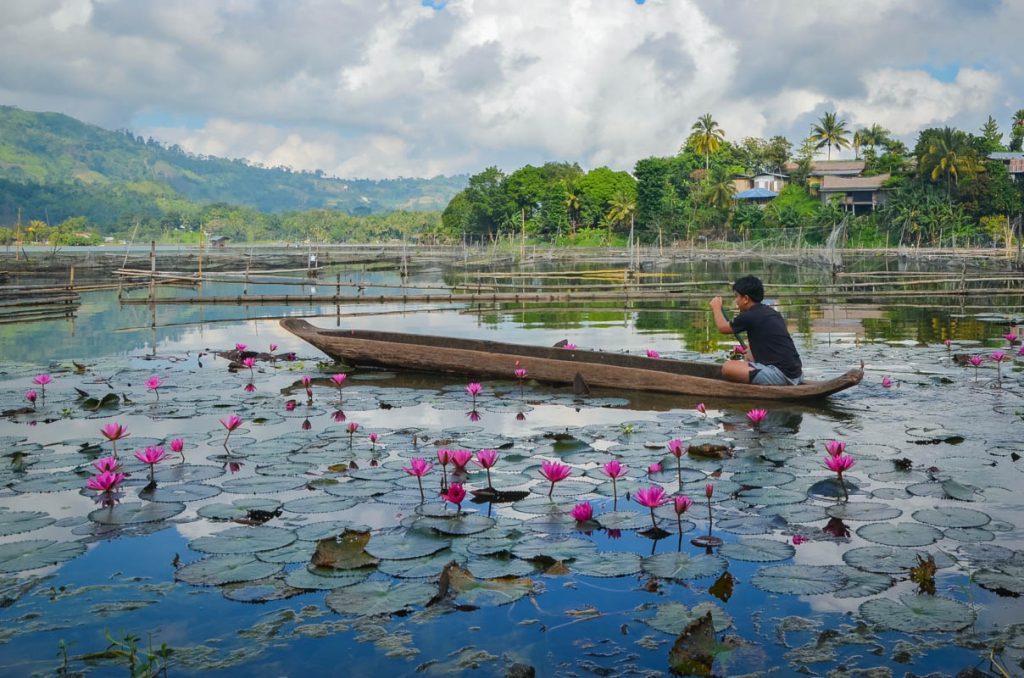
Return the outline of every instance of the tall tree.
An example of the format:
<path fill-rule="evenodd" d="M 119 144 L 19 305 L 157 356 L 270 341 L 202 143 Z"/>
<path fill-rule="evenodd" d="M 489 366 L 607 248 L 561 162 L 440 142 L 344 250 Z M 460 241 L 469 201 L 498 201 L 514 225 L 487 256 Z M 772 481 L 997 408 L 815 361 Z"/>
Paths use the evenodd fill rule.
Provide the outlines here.
<path fill-rule="evenodd" d="M 631 194 L 627 191 L 621 190 L 616 192 L 611 201 L 610 208 L 606 216 L 609 223 L 609 243 L 611 238 L 611 228 L 613 224 L 622 224 L 628 220 L 630 224 L 630 242 L 632 243 L 634 228 L 634 219 L 636 207 L 636 199 L 634 194 Z"/>
<path fill-rule="evenodd" d="M 870 127 L 860 130 L 862 145 L 869 147 L 874 151 L 880 145 L 884 145 L 889 139 L 889 131 L 877 123 L 873 123 Z"/>
<path fill-rule="evenodd" d="M 1009 151 L 1020 152 L 1024 143 L 1024 109 L 1019 109 L 1014 114 L 1011 127 L 1011 142 L 1009 147 Z"/>
<path fill-rule="evenodd" d="M 989 153 L 1003 150 L 1002 139 L 1002 134 L 999 130 L 997 122 L 990 114 L 985 122 L 980 129 L 982 134 L 983 144 Z"/>
<path fill-rule="evenodd" d="M 849 132 L 846 126 L 846 121 L 838 119 L 836 112 L 826 112 L 817 124 L 813 125 L 810 139 L 815 142 L 815 150 L 820 150 L 821 146 L 827 147 L 829 161 L 831 154 L 831 149 L 834 145 L 838 149 L 849 147 L 850 142 L 847 136 Z"/>
<path fill-rule="evenodd" d="M 948 127 L 940 129 L 929 129 L 922 132 L 918 141 L 919 161 L 919 168 L 923 175 L 928 176 L 933 183 L 945 179 L 948 197 L 951 193 L 951 186 L 959 182 L 961 178 L 972 176 L 983 169 L 978 161 L 977 153 L 972 144 L 970 136 L 963 131 Z"/>
<path fill-rule="evenodd" d="M 705 170 L 709 170 L 709 156 L 720 148 L 725 137 L 725 133 L 714 119 L 710 113 L 706 113 L 697 120 L 691 127 L 690 143 L 697 152 L 705 156 Z"/>

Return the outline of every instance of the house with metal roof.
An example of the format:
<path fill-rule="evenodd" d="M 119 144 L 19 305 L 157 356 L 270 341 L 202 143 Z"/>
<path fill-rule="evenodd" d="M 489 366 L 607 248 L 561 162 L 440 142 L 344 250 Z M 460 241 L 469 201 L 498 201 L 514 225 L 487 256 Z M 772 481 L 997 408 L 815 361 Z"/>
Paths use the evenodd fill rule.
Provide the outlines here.
<path fill-rule="evenodd" d="M 847 210 L 857 215 L 869 213 L 885 203 L 886 195 L 883 186 L 890 177 L 889 173 L 872 176 L 860 176 L 850 177 L 827 175 L 822 177 L 822 181 L 817 190 L 823 203 L 828 203 L 834 196 L 841 196 L 840 204 Z"/>
<path fill-rule="evenodd" d="M 1019 175 L 1024 174 L 1024 152 L 993 152 L 988 155 L 988 159 L 1002 162 L 1007 168 L 1008 172 L 1012 175 Z"/>
<path fill-rule="evenodd" d="M 778 195 L 778 193 L 761 187 L 756 187 L 735 194 L 733 199 L 749 204 L 764 206 Z"/>

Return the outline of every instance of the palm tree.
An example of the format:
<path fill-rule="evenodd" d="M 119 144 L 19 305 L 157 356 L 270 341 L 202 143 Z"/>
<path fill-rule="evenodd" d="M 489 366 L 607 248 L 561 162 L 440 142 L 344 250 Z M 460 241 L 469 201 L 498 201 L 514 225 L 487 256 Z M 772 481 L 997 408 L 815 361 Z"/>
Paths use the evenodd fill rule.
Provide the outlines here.
<path fill-rule="evenodd" d="M 939 181 L 942 177 L 946 177 L 947 197 L 951 194 L 951 183 L 958 183 L 960 176 L 972 176 L 982 169 L 967 135 L 963 131 L 946 127 L 931 136 L 925 153 L 921 159 L 921 170 L 929 173 L 931 181 Z"/>
<path fill-rule="evenodd" d="M 855 132 L 853 136 L 852 142 L 852 146 L 855 152 L 855 159 L 860 159 L 859 153 L 862 145 L 868 145 L 864 143 L 864 139 L 863 134 L 867 130 L 862 129 Z"/>
<path fill-rule="evenodd" d="M 819 150 L 822 146 L 826 146 L 828 150 L 828 158 L 830 161 L 831 149 L 834 145 L 838 149 L 849 147 L 850 143 L 847 137 L 848 132 L 845 120 L 837 120 L 837 112 L 826 112 L 819 122 L 812 127 L 812 132 L 809 139 L 815 142 L 815 150 Z"/>
<path fill-rule="evenodd" d="M 624 191 L 619 191 L 613 197 L 610 204 L 610 209 L 606 216 L 609 222 L 609 243 L 611 238 L 611 224 L 622 223 L 628 219 L 630 223 L 630 235 L 629 239 L 631 248 L 633 242 L 634 220 L 636 205 L 635 198 Z"/>
<path fill-rule="evenodd" d="M 1022 143 L 1024 143 L 1024 109 L 1019 109 L 1014 114 L 1011 126 L 1011 141 L 1009 147 L 1010 151 L 1020 152 L 1022 149 Z"/>
<path fill-rule="evenodd" d="M 871 147 L 872 151 L 876 150 L 877 146 L 885 144 L 889 139 L 889 131 L 885 128 L 874 122 L 869 128 L 861 129 L 861 137 L 862 145 Z"/>
<path fill-rule="evenodd" d="M 705 157 L 705 170 L 709 170 L 709 155 L 713 152 L 717 152 L 725 138 L 725 133 L 712 117 L 710 113 L 706 113 L 697 120 L 691 127 L 692 133 L 690 137 L 690 142 L 698 153 L 702 153 Z"/>
<path fill-rule="evenodd" d="M 571 234 L 575 234 L 580 207 L 580 203 L 579 192 L 574 182 L 566 180 L 565 183 L 565 193 L 564 204 L 568 213 Z"/>

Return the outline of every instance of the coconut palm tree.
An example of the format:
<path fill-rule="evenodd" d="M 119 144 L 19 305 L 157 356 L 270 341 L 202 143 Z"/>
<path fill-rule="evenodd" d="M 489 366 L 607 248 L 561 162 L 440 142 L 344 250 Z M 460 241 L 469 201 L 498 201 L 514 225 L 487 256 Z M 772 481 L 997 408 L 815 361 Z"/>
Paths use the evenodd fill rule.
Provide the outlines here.
<path fill-rule="evenodd" d="M 1010 151 L 1020 152 L 1024 143 L 1024 109 L 1019 109 L 1014 114 L 1011 126 L 1011 139 L 1009 147 Z"/>
<path fill-rule="evenodd" d="M 573 181 L 565 180 L 565 187 L 564 205 L 567 211 L 570 223 L 570 228 L 571 234 L 575 234 L 580 210 L 580 201 L 579 192 Z"/>
<path fill-rule="evenodd" d="M 705 157 L 705 170 L 709 170 L 709 155 L 713 152 L 717 152 L 725 138 L 725 133 L 712 117 L 710 113 L 706 113 L 697 120 L 691 127 L 690 143 L 698 153 L 702 153 Z"/>
<path fill-rule="evenodd" d="M 860 154 L 859 156 L 861 146 L 865 145 L 863 134 L 866 130 L 862 129 L 855 132 L 853 136 L 852 142 L 852 146 L 855 152 L 855 159 L 860 159 Z"/>
<path fill-rule="evenodd" d="M 828 151 L 828 158 L 830 161 L 831 149 L 834 145 L 838 149 L 849 147 L 850 142 L 847 137 L 848 131 L 845 120 L 838 120 L 836 112 L 826 112 L 817 124 L 813 125 L 809 139 L 815 142 L 815 151 L 826 145 Z"/>
<path fill-rule="evenodd" d="M 625 222 L 628 219 L 630 223 L 630 246 L 632 246 L 636 205 L 636 198 L 623 191 L 619 191 L 613 197 L 610 203 L 610 209 L 606 216 L 609 223 L 609 243 L 611 238 L 611 225 Z"/>
<path fill-rule="evenodd" d="M 926 172 L 934 183 L 945 177 L 947 186 L 947 198 L 950 194 L 952 184 L 958 184 L 960 177 L 972 176 L 982 169 L 967 134 L 954 128 L 946 127 L 931 135 L 925 152 L 920 161 L 921 171 Z"/>

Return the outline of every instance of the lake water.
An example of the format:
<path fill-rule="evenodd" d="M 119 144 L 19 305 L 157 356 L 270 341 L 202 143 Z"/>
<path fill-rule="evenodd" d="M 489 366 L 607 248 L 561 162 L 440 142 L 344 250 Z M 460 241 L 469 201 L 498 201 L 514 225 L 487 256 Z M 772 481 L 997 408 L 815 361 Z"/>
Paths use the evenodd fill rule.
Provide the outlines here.
<path fill-rule="evenodd" d="M 76 319 L 0 326 L 0 436 L 4 451 L 0 497 L 0 666 L 5 675 L 125 674 L 131 652 L 111 653 L 111 641 L 137 636 L 136 662 L 168 667 L 168 675 L 283 676 L 325 671 L 330 675 L 505 675 L 514 664 L 534 666 L 538 675 L 657 675 L 670 672 L 670 652 L 687 622 L 710 610 L 716 634 L 678 645 L 714 655 L 714 675 L 859 675 L 952 675 L 971 665 L 995 675 L 1024 673 L 1024 571 L 1021 356 L 1002 336 L 1022 314 L 1021 297 L 946 298 L 929 295 L 856 304 L 791 298 L 769 287 L 769 295 L 789 320 L 809 378 L 827 378 L 865 362 L 865 382 L 818 405 L 719 401 L 697 397 L 605 392 L 577 401 L 571 391 L 514 379 L 484 381 L 475 405 L 462 379 L 350 369 L 340 393 L 327 378 L 337 371 L 320 352 L 279 328 L 276 316 L 312 316 L 315 324 L 491 339 L 548 346 L 565 338 L 583 348 L 721 362 L 733 343 L 715 332 L 705 300 L 469 306 L 383 304 L 336 306 L 120 305 L 115 291 L 85 293 Z M 445 505 L 438 495 L 443 476 L 437 464 L 423 480 L 426 501 L 404 467 L 443 448 L 498 451 L 491 477 L 495 488 L 524 493 L 515 503 Z M 728 280 L 749 271 L 781 287 L 825 280 L 822 269 L 760 261 L 666 263 L 658 269 L 681 280 Z M 116 506 L 103 506 L 85 486 L 94 460 L 112 449 L 99 430 L 108 423 L 124 424 L 131 435 L 118 443 L 127 478 Z M 655 511 L 662 538 L 652 539 L 650 512 L 635 500 L 635 490 L 655 484 L 677 495 L 680 479 L 693 504 L 680 521 L 668 506 Z M 849 502 L 823 463 L 826 441 L 842 440 L 857 463 L 847 474 Z M 231 373 L 223 356 L 236 345 L 297 355 Z M 665 445 L 674 438 L 729 447 L 732 457 L 710 460 L 684 455 L 678 464 Z M 146 488 L 150 473 L 132 452 L 182 438 L 185 452 L 155 465 L 156 488 Z M 935 594 L 921 593 L 909 574 L 919 555 L 936 560 Z M 398 283 L 397 273 L 345 269 L 342 277 L 367 289 Z M 453 279 L 446 266 L 412 267 L 411 282 L 426 291 Z M 18 412 L 36 374 L 53 375 L 35 412 Z M 546 459 L 569 463 L 573 476 L 552 488 L 539 471 Z M 709 552 L 690 541 L 709 532 L 706 484 L 713 484 L 710 533 L 725 543 Z M 459 477 L 470 491 L 487 487 L 487 474 L 471 462 Z M 630 469 L 614 488 L 599 468 L 614 456 Z M 594 520 L 578 524 L 567 512 L 584 500 L 593 506 Z M 203 295 L 238 294 L 238 285 L 209 283 Z M 244 421 L 227 439 L 220 421 L 233 413 Z M 957 354 L 985 357 L 979 368 L 957 364 Z M 756 427 L 745 412 L 760 405 L 769 412 Z M 440 573 L 452 561 L 447 591 L 439 592 Z M 309 404 L 300 377 L 314 376 Z M 164 382 L 156 393 L 144 385 L 155 374 Z M 160 295 L 195 295 L 193 290 L 160 289 Z M 117 404 L 89 409 L 108 393 Z M 251 284 L 248 295 L 281 291 Z M 989 357 L 1000 349 L 1009 359 L 998 366 Z"/>

